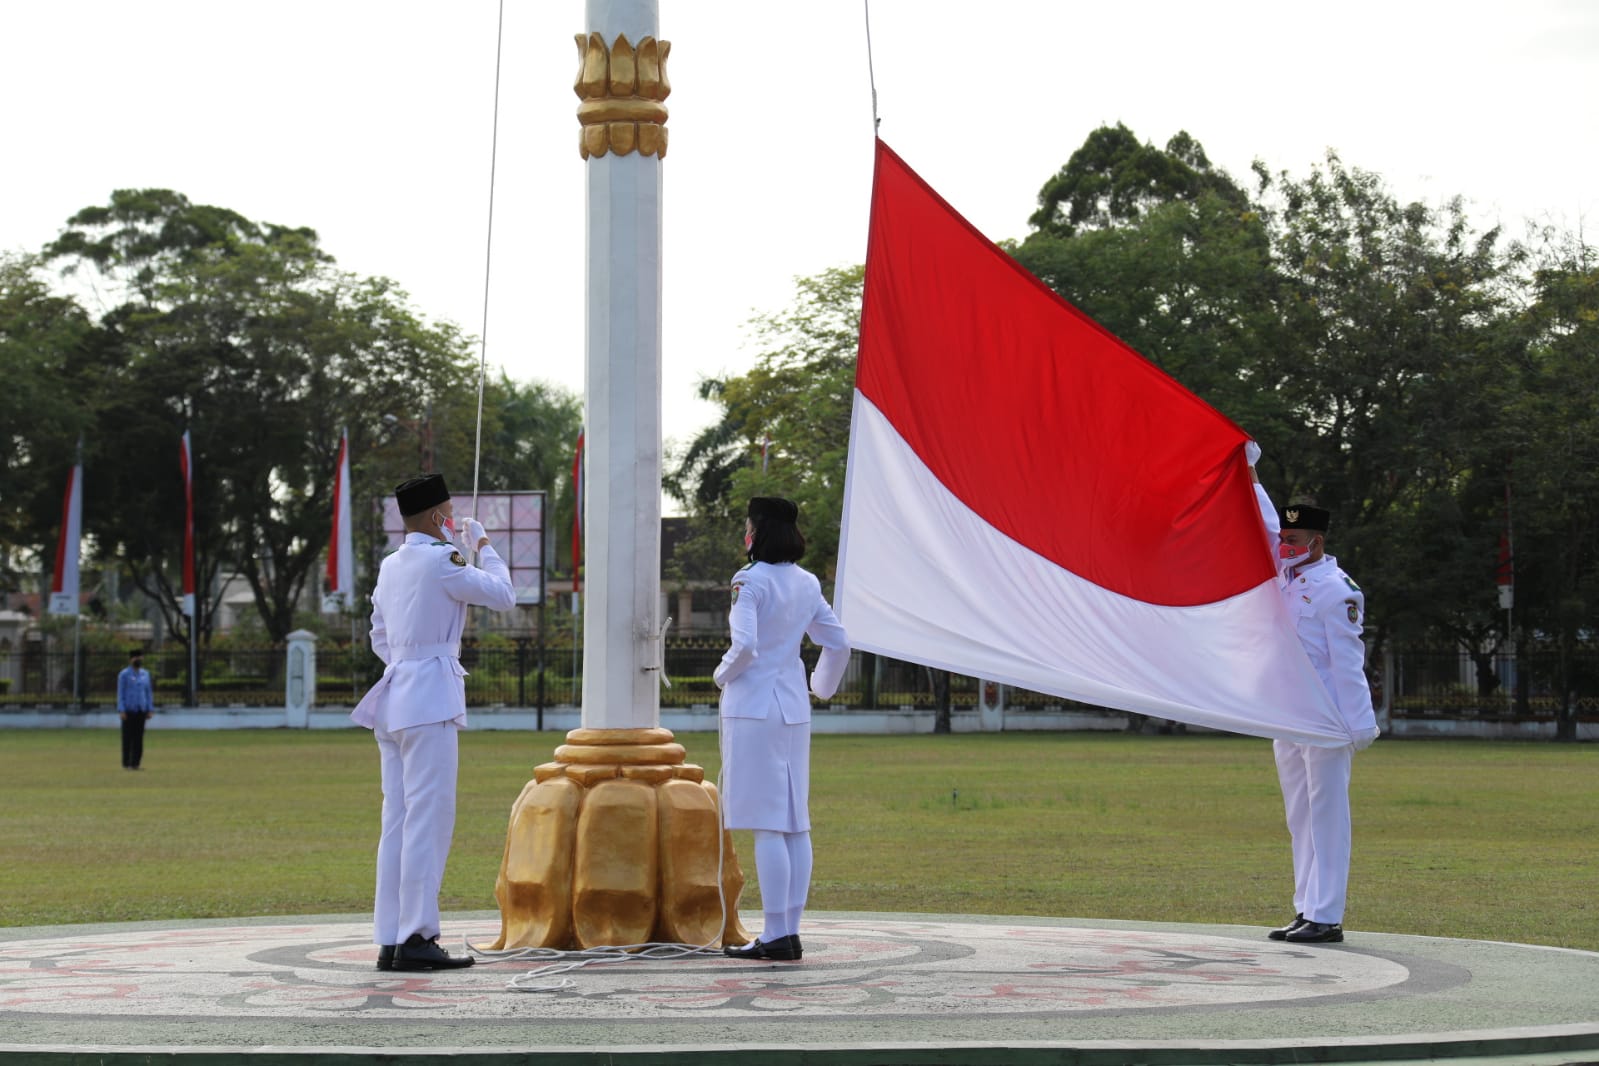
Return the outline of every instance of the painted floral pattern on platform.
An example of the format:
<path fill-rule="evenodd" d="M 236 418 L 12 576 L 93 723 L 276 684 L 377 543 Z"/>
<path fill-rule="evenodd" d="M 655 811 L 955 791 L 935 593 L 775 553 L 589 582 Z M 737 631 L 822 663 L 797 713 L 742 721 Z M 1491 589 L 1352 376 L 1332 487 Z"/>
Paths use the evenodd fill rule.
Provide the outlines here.
<path fill-rule="evenodd" d="M 537 961 L 483 959 L 471 970 L 436 973 L 379 972 L 365 926 L 352 923 L 272 925 L 140 931 L 0 943 L 0 1018 L 38 1014 L 159 1015 L 214 1019 L 288 1016 L 325 1018 L 477 1020 L 550 1018 L 571 1021 L 788 1017 L 979 1016 L 1251 1006 L 1398 990 L 1410 973 L 1400 962 L 1357 950 L 1313 949 L 1195 933 L 949 922 L 819 920 L 806 924 L 803 962 L 752 964 L 709 955 L 666 961 L 610 963 L 525 979 Z M 447 929 L 443 942 L 453 951 L 494 940 L 494 926 Z M 513 991 L 511 981 L 542 991 Z"/>

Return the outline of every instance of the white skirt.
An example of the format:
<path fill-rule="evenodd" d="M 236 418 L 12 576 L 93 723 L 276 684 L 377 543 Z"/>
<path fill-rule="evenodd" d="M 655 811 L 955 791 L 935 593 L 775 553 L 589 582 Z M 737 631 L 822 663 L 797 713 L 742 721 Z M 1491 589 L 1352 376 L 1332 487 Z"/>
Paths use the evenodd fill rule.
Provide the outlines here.
<path fill-rule="evenodd" d="M 787 832 L 807 832 L 811 829 L 808 811 L 810 722 L 788 724 L 775 708 L 765 719 L 721 717 L 722 797 L 727 829 L 754 829 Z"/>

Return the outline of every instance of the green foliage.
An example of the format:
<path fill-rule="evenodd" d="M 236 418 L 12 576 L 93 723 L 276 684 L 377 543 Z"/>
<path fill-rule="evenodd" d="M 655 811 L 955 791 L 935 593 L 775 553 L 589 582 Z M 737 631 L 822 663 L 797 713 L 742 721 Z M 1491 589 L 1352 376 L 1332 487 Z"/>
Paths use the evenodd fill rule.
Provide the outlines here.
<path fill-rule="evenodd" d="M 690 508 L 693 534 L 677 554 L 718 576 L 731 573 L 744 562 L 740 542 L 745 504 L 751 495 L 781 495 L 797 501 L 808 546 L 804 564 L 829 583 L 836 563 L 852 402 L 863 270 L 854 267 L 832 269 L 810 278 L 796 279 L 797 299 L 793 307 L 752 320 L 752 337 L 759 350 L 750 373 L 718 383 L 704 392 L 724 407 L 723 419 L 694 442 L 665 480 L 668 488 Z M 761 457 L 763 443 L 767 452 L 764 472 Z"/>
<path fill-rule="evenodd" d="M 1119 122 L 1115 127 L 1101 127 L 1093 131 L 1064 167 L 1043 186 L 1038 198 L 1039 210 L 1028 220 L 1035 230 L 1056 237 L 1071 237 L 1085 231 L 1136 223 L 1153 207 L 1173 202 L 1192 202 L 1206 196 L 1226 201 L 1237 215 L 1247 208 L 1247 195 L 1223 172 L 1213 168 L 1200 143 L 1183 131 L 1174 136 L 1163 151 L 1138 140 L 1131 130 Z"/>
<path fill-rule="evenodd" d="M 53 294 L 36 258 L 0 252 L 0 366 L 5 368 L 5 387 L 0 389 L 0 593 L 18 591 L 31 558 L 25 547 L 47 543 L 48 532 L 59 526 L 62 494 L 74 459 L 75 441 L 89 424 L 85 414 L 74 402 L 74 396 L 95 379 L 89 356 L 93 328 L 87 315 L 73 300 Z"/>
<path fill-rule="evenodd" d="M 275 643 L 313 618 L 296 614 L 296 603 L 316 606 L 317 576 L 330 534 L 332 487 L 340 432 L 349 429 L 359 551 L 375 561 L 376 529 L 366 506 L 439 456 L 457 495 L 471 491 L 477 395 L 472 342 L 455 326 L 424 321 L 393 281 L 339 272 L 311 229 L 255 222 L 225 208 L 194 204 L 177 192 L 156 190 L 116 190 L 108 204 L 81 210 L 43 254 L 67 275 L 93 274 L 109 305 L 96 319 L 69 298 L 51 295 L 35 259 L 0 258 L 0 354 L 18 371 L 0 403 L 8 436 L 0 466 L 0 563 L 41 554 L 57 535 L 61 489 L 78 434 L 84 438 L 86 537 L 98 562 L 123 569 L 164 612 L 169 633 L 188 631 L 178 611 L 183 504 L 177 457 L 179 436 L 189 428 L 194 449 L 197 577 L 201 589 L 216 589 L 218 575 L 237 572 L 249 584 L 266 637 Z M 483 488 L 556 488 L 580 417 L 578 399 L 550 386 L 514 383 L 503 375 L 485 385 Z M 208 635 L 219 602 L 202 597 L 199 627 Z M 420 427 L 408 441 L 395 429 Z"/>

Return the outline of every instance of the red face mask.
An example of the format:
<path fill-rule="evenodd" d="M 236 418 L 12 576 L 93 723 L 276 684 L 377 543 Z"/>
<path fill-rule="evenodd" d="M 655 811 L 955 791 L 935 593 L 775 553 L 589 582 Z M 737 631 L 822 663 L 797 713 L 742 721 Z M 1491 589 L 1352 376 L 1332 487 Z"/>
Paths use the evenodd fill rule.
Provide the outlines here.
<path fill-rule="evenodd" d="M 1280 561 L 1289 565 L 1299 565 L 1308 560 L 1312 550 L 1310 545 L 1295 545 L 1284 542 L 1278 545 L 1278 557 Z"/>
<path fill-rule="evenodd" d="M 753 541 L 753 532 L 746 532 L 743 543 L 746 552 L 748 552 L 752 549 Z"/>

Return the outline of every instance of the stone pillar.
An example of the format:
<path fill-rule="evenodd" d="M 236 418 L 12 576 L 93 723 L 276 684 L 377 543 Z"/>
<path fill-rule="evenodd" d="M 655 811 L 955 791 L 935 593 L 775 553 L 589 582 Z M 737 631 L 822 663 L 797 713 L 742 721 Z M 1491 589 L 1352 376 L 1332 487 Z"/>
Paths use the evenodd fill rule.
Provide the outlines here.
<path fill-rule="evenodd" d="M 309 724 L 309 712 L 315 701 L 316 677 L 316 634 L 302 629 L 288 634 L 287 664 L 285 678 L 286 726 L 290 728 L 307 728 Z"/>
<path fill-rule="evenodd" d="M 979 697 L 978 704 L 981 732 L 1000 732 L 1004 730 L 1006 686 L 997 682 L 979 679 L 978 685 Z"/>

